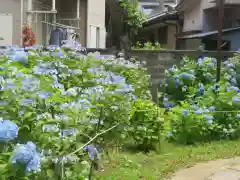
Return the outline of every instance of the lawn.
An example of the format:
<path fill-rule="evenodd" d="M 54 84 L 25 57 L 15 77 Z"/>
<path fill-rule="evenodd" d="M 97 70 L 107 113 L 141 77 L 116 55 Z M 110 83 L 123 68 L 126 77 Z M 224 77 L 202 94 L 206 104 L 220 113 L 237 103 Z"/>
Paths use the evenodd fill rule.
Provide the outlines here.
<path fill-rule="evenodd" d="M 199 162 L 220 159 L 229 158 L 237 156 L 240 156 L 240 140 L 234 141 L 222 141 L 200 144 L 193 146 L 178 146 L 166 143 L 162 143 L 162 149 L 160 153 L 153 152 L 147 154 L 125 151 L 117 153 L 112 153 L 110 158 L 105 157 L 105 163 L 104 161 L 105 168 L 105 172 L 100 172 L 95 174 L 95 179 L 118 180 L 133 180 L 144 179 L 151 180 L 166 179 L 170 177 L 177 170 L 183 168 L 189 167 Z"/>

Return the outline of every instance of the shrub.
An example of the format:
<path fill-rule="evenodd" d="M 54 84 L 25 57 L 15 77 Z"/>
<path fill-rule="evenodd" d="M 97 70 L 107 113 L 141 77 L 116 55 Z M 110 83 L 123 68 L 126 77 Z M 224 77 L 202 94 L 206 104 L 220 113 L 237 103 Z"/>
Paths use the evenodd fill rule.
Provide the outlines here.
<path fill-rule="evenodd" d="M 135 142 L 139 147 L 141 149 L 145 151 L 154 150 L 152 149 L 157 150 L 158 146 L 160 142 L 161 132 L 162 128 L 163 120 L 162 116 L 160 116 L 161 112 L 161 109 L 155 105 L 152 101 L 146 100 L 142 100 L 138 99 L 140 100 L 134 102 L 133 106 L 132 111 L 131 125 L 129 129 L 131 135 L 135 141 Z"/>
<path fill-rule="evenodd" d="M 65 178 L 70 179 L 82 179 L 87 178 L 90 172 L 90 162 L 100 160 L 99 149 L 110 142 L 122 141 L 122 137 L 127 137 L 129 133 L 126 127 L 132 127 L 134 120 L 130 121 L 132 110 L 136 101 L 140 99 L 145 99 L 153 108 L 157 107 L 150 103 L 150 98 L 148 90 L 148 82 L 149 78 L 139 63 L 133 63 L 120 59 L 106 59 L 96 53 L 86 56 L 81 55 L 79 47 L 70 48 L 66 47 L 62 49 L 53 46 L 49 46 L 46 51 L 42 51 L 42 47 L 36 47 L 28 48 L 28 53 L 17 47 L 11 47 L 7 49 L 3 56 L 0 57 L 0 102 L 1 106 L 0 127 L 0 136 L 1 152 L 0 159 L 1 179 L 19 179 L 23 178 L 46 179 Z M 145 118 L 151 117 L 151 122 L 156 114 L 155 110 L 153 115 L 149 115 L 145 114 Z M 148 127 L 147 120 L 141 118 L 141 121 Z M 89 153 L 90 161 L 85 156 L 85 151 Z"/>
<path fill-rule="evenodd" d="M 132 47 L 138 49 L 153 50 L 161 50 L 166 49 L 162 46 L 164 45 L 162 45 L 158 42 L 153 43 L 151 42 L 147 42 L 142 44 L 139 42 L 137 42 L 136 45 L 136 47 Z"/>
<path fill-rule="evenodd" d="M 166 71 L 165 90 L 162 105 L 168 109 L 169 120 L 165 123 L 166 132 L 166 136 L 171 139 L 183 143 L 194 143 L 198 141 L 206 141 L 216 139 L 230 139 L 239 137 L 239 127 L 240 123 L 239 118 L 239 99 L 240 95 L 239 87 L 240 83 L 239 75 L 240 69 L 238 63 L 239 57 L 235 56 L 233 59 L 223 62 L 221 74 L 221 81 L 218 83 L 215 82 L 216 72 L 216 59 L 207 57 L 197 59 L 197 61 L 185 58 L 179 68 L 175 66 Z"/>

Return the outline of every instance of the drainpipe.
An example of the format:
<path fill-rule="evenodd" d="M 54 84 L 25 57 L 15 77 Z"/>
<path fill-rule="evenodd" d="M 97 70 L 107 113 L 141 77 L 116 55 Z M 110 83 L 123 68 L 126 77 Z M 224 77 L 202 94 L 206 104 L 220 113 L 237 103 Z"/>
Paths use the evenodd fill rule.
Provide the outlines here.
<path fill-rule="evenodd" d="M 56 0 L 52 0 L 52 11 L 56 11 Z"/>
<path fill-rule="evenodd" d="M 52 0 L 52 11 L 56 11 L 56 0 Z M 53 13 L 53 22 L 56 22 L 56 13 Z"/>
<path fill-rule="evenodd" d="M 80 0 L 77 0 L 77 19 L 80 19 Z"/>
<path fill-rule="evenodd" d="M 20 40 L 20 44 L 22 47 L 23 43 L 23 38 L 22 34 L 23 26 L 23 13 L 24 9 L 23 5 L 24 7 L 23 0 L 21 0 L 21 21 L 20 19 L 21 23 L 20 21 L 21 26 L 21 30 L 20 31 L 21 35 L 20 38 L 21 36 Z"/>
<path fill-rule="evenodd" d="M 32 21 L 32 12 L 31 14 L 32 8 L 32 0 L 28 0 L 27 3 L 27 9 L 29 12 L 27 14 L 27 22 L 30 27 L 31 27 Z"/>

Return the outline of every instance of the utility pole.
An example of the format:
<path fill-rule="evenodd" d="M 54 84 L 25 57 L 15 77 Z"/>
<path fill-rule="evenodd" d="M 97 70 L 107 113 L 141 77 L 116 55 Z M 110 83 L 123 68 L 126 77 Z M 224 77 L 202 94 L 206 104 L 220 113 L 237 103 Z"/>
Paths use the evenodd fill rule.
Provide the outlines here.
<path fill-rule="evenodd" d="M 224 0 L 217 0 L 218 2 L 218 47 L 217 52 L 218 50 L 217 59 L 217 76 L 216 78 L 217 82 L 220 81 L 221 73 L 221 63 L 223 59 L 222 54 L 222 32 L 223 26 L 224 10 Z"/>

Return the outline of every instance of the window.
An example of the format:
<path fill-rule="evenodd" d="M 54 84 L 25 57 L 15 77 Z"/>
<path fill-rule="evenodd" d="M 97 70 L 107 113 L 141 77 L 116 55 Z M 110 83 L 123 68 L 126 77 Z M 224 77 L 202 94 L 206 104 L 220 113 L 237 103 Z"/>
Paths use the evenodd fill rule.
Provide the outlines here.
<path fill-rule="evenodd" d="M 218 43 L 217 40 L 204 40 L 202 41 L 205 45 L 205 50 L 213 51 L 217 50 Z M 229 51 L 231 46 L 231 41 L 225 41 L 223 40 L 222 46 L 222 50 L 225 51 Z"/>

